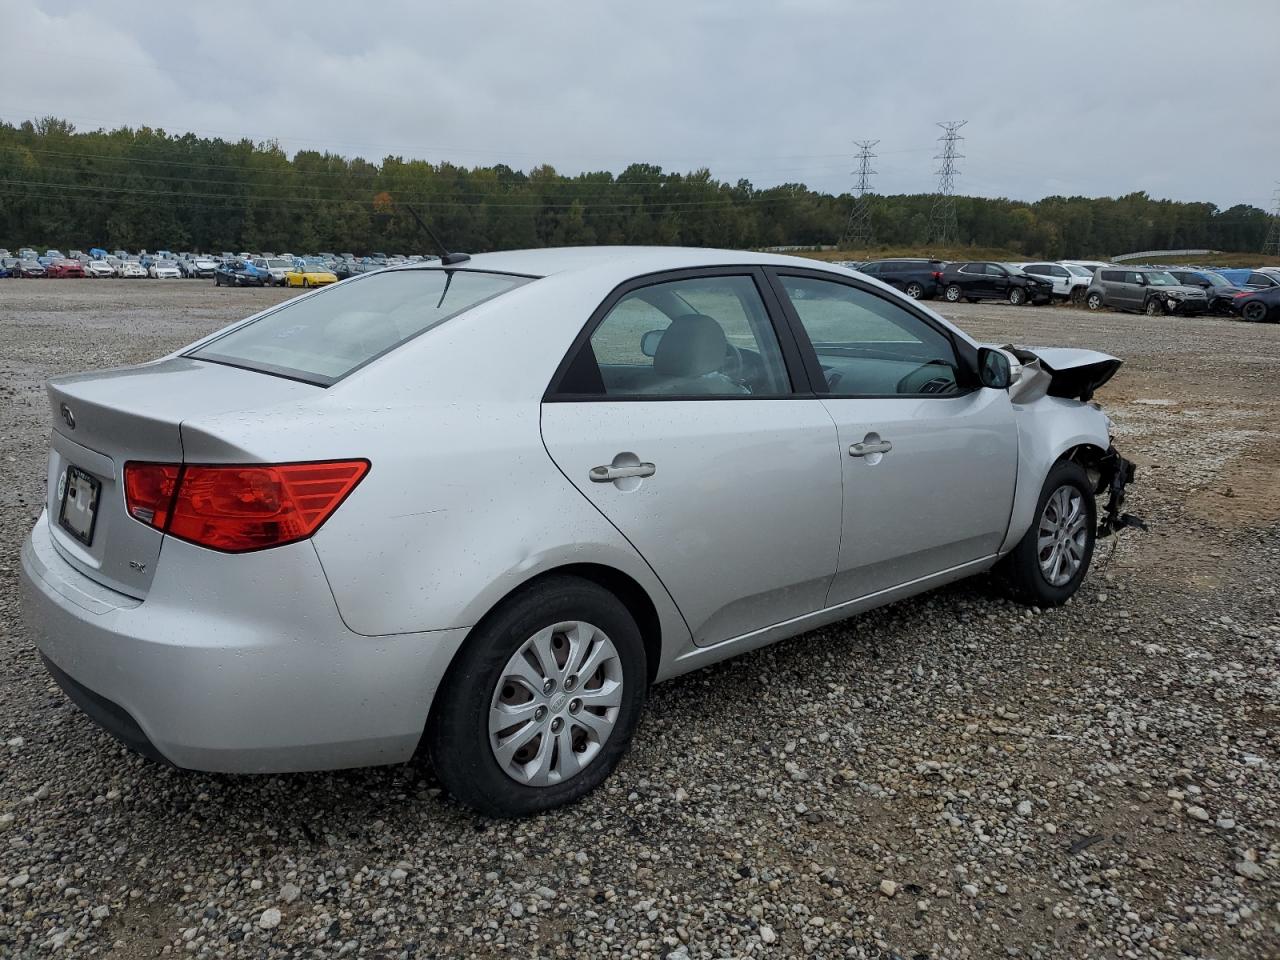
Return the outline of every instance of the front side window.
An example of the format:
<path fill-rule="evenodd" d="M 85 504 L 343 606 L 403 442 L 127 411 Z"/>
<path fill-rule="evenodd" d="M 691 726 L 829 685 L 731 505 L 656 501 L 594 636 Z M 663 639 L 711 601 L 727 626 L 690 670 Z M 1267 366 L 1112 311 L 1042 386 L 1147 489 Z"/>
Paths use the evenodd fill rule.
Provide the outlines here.
<path fill-rule="evenodd" d="M 958 362 L 950 339 L 919 317 L 891 301 L 855 287 L 810 277 L 782 276 L 781 283 L 819 360 L 830 395 L 843 397 L 948 394 L 957 392 Z"/>
<path fill-rule="evenodd" d="M 616 397 L 684 397 L 731 398 L 786 395 L 791 385 L 773 328 L 754 280 L 748 276 L 692 277 L 651 285 L 628 292 L 608 312 L 570 362 L 559 388 L 559 393 Z"/>
<path fill-rule="evenodd" d="M 1009 271 L 997 264 L 987 263 L 985 269 L 985 271 L 988 276 L 1002 277 L 1008 275 Z"/>
<path fill-rule="evenodd" d="M 255 321 L 242 325 L 190 352 L 188 356 L 295 378 L 327 386 L 391 349 L 466 310 L 528 282 L 530 278 L 462 270 L 453 271 L 416 269 L 374 274 L 289 303 Z"/>

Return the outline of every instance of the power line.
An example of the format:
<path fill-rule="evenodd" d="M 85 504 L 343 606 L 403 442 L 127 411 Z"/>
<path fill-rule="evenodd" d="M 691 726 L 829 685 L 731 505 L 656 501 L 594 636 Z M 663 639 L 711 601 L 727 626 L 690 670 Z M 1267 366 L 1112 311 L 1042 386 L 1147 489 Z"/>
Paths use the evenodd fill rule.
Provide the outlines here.
<path fill-rule="evenodd" d="M 1269 229 L 1262 250 L 1264 254 L 1280 256 L 1280 186 L 1278 186 L 1273 195 L 1273 208 L 1271 212 Z"/>
<path fill-rule="evenodd" d="M 871 168 L 870 162 L 877 156 L 871 150 L 881 141 L 877 140 L 854 141 L 859 150 L 856 156 L 858 167 L 854 172 L 858 177 L 854 189 L 854 196 L 849 217 L 840 246 L 857 250 L 865 250 L 870 247 L 873 235 L 871 219 L 871 202 L 867 197 L 870 187 L 870 177 L 877 172 Z"/>
<path fill-rule="evenodd" d="M 937 124 L 945 132 L 938 138 L 942 146 L 941 152 L 934 157 L 942 162 L 936 173 L 940 177 L 937 198 L 931 211 L 929 235 L 931 241 L 938 246 L 947 246 L 957 244 L 959 233 L 954 200 L 954 180 L 958 173 L 955 162 L 965 156 L 957 152 L 957 144 L 964 139 L 958 132 L 968 121 L 945 121 Z"/>

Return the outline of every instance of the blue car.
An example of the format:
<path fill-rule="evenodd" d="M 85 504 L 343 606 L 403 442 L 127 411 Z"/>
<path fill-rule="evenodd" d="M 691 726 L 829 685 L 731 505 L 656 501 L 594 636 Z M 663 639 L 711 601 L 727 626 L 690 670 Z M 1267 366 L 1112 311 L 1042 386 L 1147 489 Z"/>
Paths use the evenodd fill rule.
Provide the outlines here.
<path fill-rule="evenodd" d="M 260 270 L 250 263 L 243 260 L 233 260 L 220 264 L 214 271 L 215 286 L 266 286 L 271 280 L 269 273 Z"/>

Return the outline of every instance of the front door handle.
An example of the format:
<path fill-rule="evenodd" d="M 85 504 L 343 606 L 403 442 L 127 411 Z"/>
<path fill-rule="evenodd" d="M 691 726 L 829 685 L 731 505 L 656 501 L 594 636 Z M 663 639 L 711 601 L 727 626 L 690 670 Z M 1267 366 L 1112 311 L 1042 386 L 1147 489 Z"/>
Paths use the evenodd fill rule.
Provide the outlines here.
<path fill-rule="evenodd" d="M 861 457 L 873 454 L 881 454 L 886 453 L 892 450 L 892 443 L 887 440 L 881 440 L 872 442 L 866 441 L 852 444 L 849 448 L 849 455 L 855 457 Z"/>
<path fill-rule="evenodd" d="M 653 476 L 656 471 L 656 465 L 650 462 L 641 462 L 643 463 L 616 466 L 612 465 L 602 465 L 591 468 L 589 472 L 591 482 L 604 483 L 629 478 L 643 478 Z"/>

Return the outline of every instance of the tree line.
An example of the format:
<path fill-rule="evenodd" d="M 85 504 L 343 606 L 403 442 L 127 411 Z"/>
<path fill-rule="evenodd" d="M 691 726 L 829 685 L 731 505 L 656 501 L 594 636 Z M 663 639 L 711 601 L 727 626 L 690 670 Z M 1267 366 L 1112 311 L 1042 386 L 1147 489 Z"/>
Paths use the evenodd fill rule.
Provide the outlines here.
<path fill-rule="evenodd" d="M 389 156 L 377 163 L 308 149 L 289 156 L 278 144 L 171 134 L 152 128 L 80 131 L 67 121 L 50 117 L 15 125 L 0 122 L 0 246 L 154 249 L 434 252 L 406 207 L 415 207 L 453 249 L 475 251 L 575 244 L 675 244 L 737 248 L 834 245 L 842 238 L 853 198 L 814 191 L 797 182 L 759 189 L 743 178 L 732 184 L 714 178 L 707 168 L 681 174 L 638 162 L 616 174 L 606 171 L 562 175 L 546 164 L 522 172 L 502 164 L 474 167 Z M 1012 249 L 1031 257 L 1097 257 L 1147 249 L 1207 248 L 1228 251 L 1257 251 L 1271 222 L 1267 211 L 1246 204 L 1220 209 L 1211 203 L 1174 202 L 1140 192 L 1117 198 L 1050 197 L 1034 202 L 975 197 L 955 197 L 961 245 Z M 933 194 L 871 196 L 871 218 L 876 245 L 928 249 Z"/>

